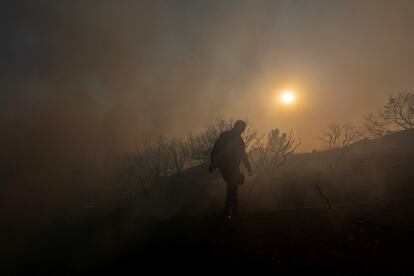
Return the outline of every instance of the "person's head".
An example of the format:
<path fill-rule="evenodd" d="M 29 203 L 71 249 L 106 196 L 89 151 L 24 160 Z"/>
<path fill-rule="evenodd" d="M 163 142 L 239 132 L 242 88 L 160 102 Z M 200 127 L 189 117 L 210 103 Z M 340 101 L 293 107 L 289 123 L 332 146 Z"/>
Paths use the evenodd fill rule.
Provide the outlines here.
<path fill-rule="evenodd" d="M 234 125 L 233 129 L 238 133 L 240 134 L 243 133 L 246 128 L 246 124 L 247 125 L 244 121 L 240 120 L 237 120 Z"/>

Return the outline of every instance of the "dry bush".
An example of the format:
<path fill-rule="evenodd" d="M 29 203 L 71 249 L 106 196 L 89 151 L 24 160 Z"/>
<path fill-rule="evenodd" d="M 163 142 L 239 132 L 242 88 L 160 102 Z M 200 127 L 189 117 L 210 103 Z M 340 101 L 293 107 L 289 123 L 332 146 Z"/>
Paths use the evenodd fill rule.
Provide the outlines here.
<path fill-rule="evenodd" d="M 250 156 L 252 163 L 256 171 L 266 171 L 273 170 L 283 165 L 287 161 L 287 157 L 293 154 L 300 144 L 300 140 L 298 143 L 291 130 L 289 133 L 283 132 L 282 134 L 279 129 L 273 129 L 267 134 L 266 139 L 262 138 L 258 140 L 256 144 L 251 151 Z"/>
<path fill-rule="evenodd" d="M 332 149 L 344 149 L 361 138 L 361 134 L 356 127 L 349 123 L 342 124 L 336 123 L 331 123 L 324 132 L 322 137 L 318 137 L 324 144 L 327 148 Z"/>
<path fill-rule="evenodd" d="M 211 150 L 216 140 L 222 132 L 231 129 L 234 125 L 233 120 L 217 120 L 214 124 L 207 126 L 199 135 L 193 136 L 189 136 L 188 140 L 178 139 L 177 138 L 169 139 L 163 136 L 160 136 L 153 140 L 145 142 L 139 150 L 127 157 L 121 171 L 122 198 L 133 198 L 139 195 L 151 193 L 161 194 L 164 184 L 181 182 L 180 177 L 184 170 L 191 167 L 209 162 Z M 247 149 L 256 142 L 257 137 L 257 133 L 249 123 L 243 135 Z"/>
<path fill-rule="evenodd" d="M 180 175 L 184 170 L 190 166 L 191 157 L 190 152 L 190 148 L 189 143 L 184 141 L 181 139 L 171 139 L 167 145 L 166 149 L 168 154 L 170 170 L 169 170 L 171 174 Z"/>
<path fill-rule="evenodd" d="M 146 194 L 152 189 L 159 190 L 162 179 L 170 174 L 173 167 L 167 139 L 162 136 L 160 136 L 152 141 L 147 141 L 143 144 L 142 148 L 138 150 L 133 154 L 129 155 L 126 159 L 125 165 L 122 172 L 123 176 L 121 179 L 122 193 L 123 198 L 133 198 L 139 195 Z"/>

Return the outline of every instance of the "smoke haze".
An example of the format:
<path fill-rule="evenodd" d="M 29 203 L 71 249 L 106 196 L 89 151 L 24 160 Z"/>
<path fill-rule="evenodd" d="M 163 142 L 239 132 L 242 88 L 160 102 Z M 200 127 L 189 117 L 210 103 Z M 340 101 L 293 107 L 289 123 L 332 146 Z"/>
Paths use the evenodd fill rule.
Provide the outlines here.
<path fill-rule="evenodd" d="M 2 3 L 1 84 L 2 130 L 11 140 L 7 149 L 20 148 L 19 137 L 64 149 L 76 155 L 78 150 L 87 156 L 101 154 L 106 151 L 129 151 L 143 136 L 164 133 L 179 136 L 198 130 L 216 118 L 225 117 L 247 117 L 261 129 L 282 126 L 295 129 L 301 137 L 305 151 L 319 146 L 316 137 L 324 126 L 332 120 L 356 120 L 372 110 L 378 108 L 387 95 L 412 88 L 411 72 L 414 64 L 414 58 L 410 51 L 413 45 L 411 12 L 414 8 L 411 1 L 338 1 L 277 1 L 212 3 L 175 1 L 122 1 L 90 1 L 79 3 L 68 1 L 16 2 Z M 295 87 L 302 96 L 302 105 L 294 111 L 285 112 L 270 104 L 279 90 L 286 86 Z"/>

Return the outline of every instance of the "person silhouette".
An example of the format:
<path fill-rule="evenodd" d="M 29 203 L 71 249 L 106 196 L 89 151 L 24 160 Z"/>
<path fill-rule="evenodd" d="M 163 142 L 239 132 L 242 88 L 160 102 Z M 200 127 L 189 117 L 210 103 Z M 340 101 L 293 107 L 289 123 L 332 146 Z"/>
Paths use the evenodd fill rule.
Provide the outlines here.
<path fill-rule="evenodd" d="M 216 169 L 218 169 L 227 185 L 227 191 L 224 210 L 223 213 L 224 217 L 228 220 L 239 215 L 237 194 L 238 192 L 238 186 L 243 184 L 245 179 L 244 174 L 240 172 L 240 164 L 242 161 L 247 169 L 249 177 L 253 174 L 246 151 L 246 147 L 241 135 L 246 130 L 246 123 L 241 120 L 237 120 L 235 123 L 233 128 L 227 131 L 222 132 L 215 142 L 210 155 L 210 160 L 209 171 L 212 172 Z"/>

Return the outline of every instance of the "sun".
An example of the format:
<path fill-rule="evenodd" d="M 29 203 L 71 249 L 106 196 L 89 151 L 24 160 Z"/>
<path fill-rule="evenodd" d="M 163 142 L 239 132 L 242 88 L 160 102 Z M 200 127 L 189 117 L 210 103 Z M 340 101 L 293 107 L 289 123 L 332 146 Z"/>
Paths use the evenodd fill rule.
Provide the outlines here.
<path fill-rule="evenodd" d="M 294 93 L 292 92 L 294 91 L 286 90 L 282 92 L 281 97 L 281 101 L 285 104 L 290 104 L 294 102 L 296 98 Z"/>

